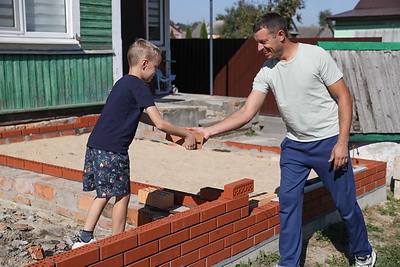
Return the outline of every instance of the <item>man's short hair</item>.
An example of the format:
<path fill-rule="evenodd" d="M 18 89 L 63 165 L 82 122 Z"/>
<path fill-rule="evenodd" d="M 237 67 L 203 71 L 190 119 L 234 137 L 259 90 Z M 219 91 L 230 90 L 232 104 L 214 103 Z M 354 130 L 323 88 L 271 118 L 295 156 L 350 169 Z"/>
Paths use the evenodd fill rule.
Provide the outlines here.
<path fill-rule="evenodd" d="M 258 19 L 255 23 L 253 27 L 253 31 L 254 33 L 258 32 L 261 28 L 267 29 L 270 33 L 276 35 L 279 30 L 283 30 L 285 34 L 285 36 L 288 36 L 288 31 L 287 24 L 284 18 L 278 14 L 276 13 L 267 13 Z"/>
<path fill-rule="evenodd" d="M 150 42 L 144 39 L 140 38 L 139 38 L 129 47 L 127 55 L 129 66 L 133 66 L 137 65 L 140 61 L 141 60 L 145 58 L 151 61 L 162 55 L 162 53 L 160 49 L 156 46 Z"/>

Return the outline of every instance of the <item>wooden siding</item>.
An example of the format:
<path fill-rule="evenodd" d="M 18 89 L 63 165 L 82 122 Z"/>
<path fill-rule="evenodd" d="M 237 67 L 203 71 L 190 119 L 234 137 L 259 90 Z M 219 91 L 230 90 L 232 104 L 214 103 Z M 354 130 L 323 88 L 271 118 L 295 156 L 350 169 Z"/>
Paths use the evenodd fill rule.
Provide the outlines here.
<path fill-rule="evenodd" d="M 113 83 L 112 73 L 112 55 L 88 55 L 81 54 L 77 55 L 0 55 L 0 76 L 5 78 L 0 79 L 0 113 L 6 113 L 14 111 L 35 110 L 39 110 L 45 108 L 56 108 L 61 105 L 88 104 L 100 102 L 104 102 Z"/>
<path fill-rule="evenodd" d="M 328 50 L 331 54 L 344 74 L 344 78 L 350 90 L 353 97 L 353 128 L 351 132 L 369 134 L 374 133 L 387 134 L 400 133 L 400 107 L 399 103 L 400 99 L 400 51 L 397 43 L 392 45 L 398 50 L 362 50 L 362 44 L 358 44 L 361 50 Z M 324 48 L 324 43 L 320 45 Z M 381 44 L 386 46 L 389 44 Z"/>
<path fill-rule="evenodd" d="M 112 50 L 112 4 L 111 0 L 80 0 L 81 35 L 81 39 L 80 41 L 82 49 L 87 50 Z"/>

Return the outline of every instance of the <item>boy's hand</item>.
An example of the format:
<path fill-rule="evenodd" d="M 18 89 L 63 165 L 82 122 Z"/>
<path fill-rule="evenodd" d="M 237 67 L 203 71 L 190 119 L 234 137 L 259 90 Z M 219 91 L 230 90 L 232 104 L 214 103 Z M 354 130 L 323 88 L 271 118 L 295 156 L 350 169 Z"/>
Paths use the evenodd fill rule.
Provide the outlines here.
<path fill-rule="evenodd" d="M 166 140 L 176 143 L 176 144 L 184 146 L 187 150 L 187 143 L 188 145 L 191 141 L 188 142 L 186 139 L 179 136 L 167 134 L 166 136 Z M 196 146 L 193 148 L 193 144 L 192 147 L 192 149 L 196 149 L 201 149 L 203 144 L 205 141 L 205 139 L 203 135 L 195 132 L 193 131 L 189 131 L 190 135 L 194 137 L 195 139 Z"/>
<path fill-rule="evenodd" d="M 185 140 L 183 146 L 188 150 L 195 150 L 197 148 L 196 139 L 193 135 L 188 132 L 188 135 L 183 139 Z"/>

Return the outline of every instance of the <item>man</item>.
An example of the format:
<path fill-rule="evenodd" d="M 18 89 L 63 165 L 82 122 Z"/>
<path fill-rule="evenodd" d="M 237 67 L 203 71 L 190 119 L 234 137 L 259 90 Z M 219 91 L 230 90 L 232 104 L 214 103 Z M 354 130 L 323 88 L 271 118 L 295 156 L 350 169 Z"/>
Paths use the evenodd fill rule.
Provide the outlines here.
<path fill-rule="evenodd" d="M 303 190 L 310 170 L 314 169 L 330 193 L 346 225 L 349 234 L 351 253 L 355 255 L 356 266 L 374 266 L 376 255 L 369 243 L 365 224 L 361 210 L 356 201 L 354 178 L 349 154 L 348 145 L 352 114 L 352 98 L 344 81 L 342 74 L 329 54 L 320 47 L 289 41 L 285 20 L 276 13 L 267 13 L 254 24 L 254 37 L 258 44 L 258 49 L 266 56 L 267 60 L 253 81 L 253 89 L 242 108 L 221 122 L 206 128 L 200 127 L 192 129 L 204 134 L 205 138 L 242 127 L 256 115 L 264 102 L 268 90 L 272 90 L 287 130 L 287 136 L 281 144 L 281 183 L 279 192 L 280 210 L 280 240 L 279 247 L 281 258 L 277 266 L 299 267 L 302 248 L 302 216 Z"/>

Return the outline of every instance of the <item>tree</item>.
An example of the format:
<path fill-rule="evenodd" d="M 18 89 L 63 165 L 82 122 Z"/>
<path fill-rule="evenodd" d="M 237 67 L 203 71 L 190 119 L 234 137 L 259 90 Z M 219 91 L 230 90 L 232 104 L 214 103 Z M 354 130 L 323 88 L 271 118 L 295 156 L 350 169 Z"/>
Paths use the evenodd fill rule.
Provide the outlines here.
<path fill-rule="evenodd" d="M 190 25 L 186 26 L 186 31 L 185 38 L 187 39 L 191 39 L 192 37 L 192 31 L 190 26 L 188 26 Z"/>
<path fill-rule="evenodd" d="M 206 24 L 204 23 L 202 23 L 200 31 L 200 39 L 207 39 L 208 37 L 207 31 L 206 28 Z"/>
<path fill-rule="evenodd" d="M 326 27 L 328 23 L 326 19 L 328 17 L 332 15 L 331 11 L 328 8 L 327 10 L 321 11 L 319 13 L 319 25 L 322 27 Z"/>
<path fill-rule="evenodd" d="M 295 17 L 301 23 L 301 15 L 297 12 L 304 7 L 304 0 L 273 0 L 265 1 L 268 3 L 259 4 L 255 4 L 256 1 L 238 0 L 234 5 L 234 7 L 225 9 L 226 15 L 217 14 L 217 20 L 221 19 L 225 21 L 223 32 L 223 38 L 252 38 L 253 36 L 252 28 L 255 21 L 264 14 L 268 12 L 275 12 L 281 15 L 286 20 L 289 30 L 292 29 L 292 18 Z"/>
<path fill-rule="evenodd" d="M 176 38 L 172 30 L 170 30 L 170 39 L 176 39 Z"/>

